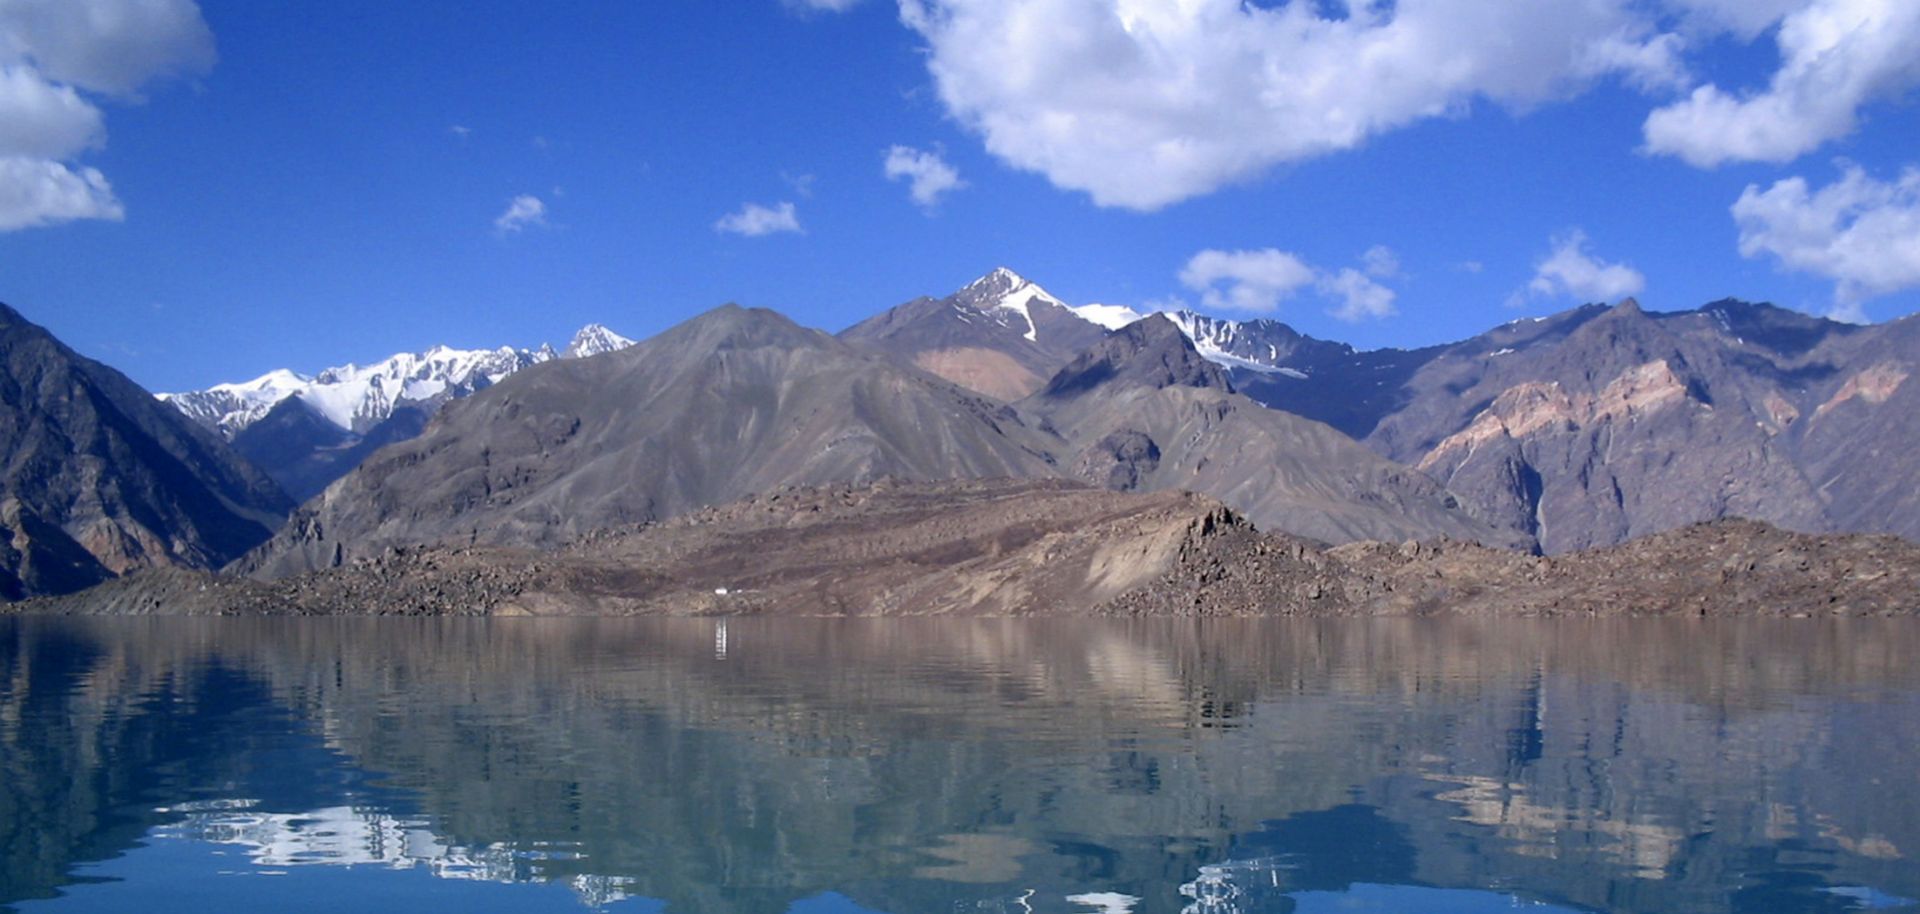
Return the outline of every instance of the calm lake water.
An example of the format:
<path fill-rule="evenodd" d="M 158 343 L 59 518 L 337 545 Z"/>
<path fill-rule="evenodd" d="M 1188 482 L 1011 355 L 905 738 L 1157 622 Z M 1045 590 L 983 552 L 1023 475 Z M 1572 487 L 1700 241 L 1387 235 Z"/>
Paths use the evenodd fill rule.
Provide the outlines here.
<path fill-rule="evenodd" d="M 541 911 L 952 914 L 1355 912 L 1817 912 L 1920 910 L 1920 624 L 1910 622 L 1723 624 L 1426 621 L 1209 623 L 514 620 L 0 620 L 0 908 L 47 914 L 82 911 Z"/>

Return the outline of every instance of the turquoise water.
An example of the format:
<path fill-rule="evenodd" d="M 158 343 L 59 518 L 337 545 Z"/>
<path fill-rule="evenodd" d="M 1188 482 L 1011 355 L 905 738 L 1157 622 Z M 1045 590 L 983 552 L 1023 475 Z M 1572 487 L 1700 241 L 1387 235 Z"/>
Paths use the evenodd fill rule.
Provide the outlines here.
<path fill-rule="evenodd" d="M 22 911 L 513 911 L 1089 914 L 1324 912 L 1819 912 L 1920 910 L 1920 627 L 1910 622 L 1598 623 L 1427 620 L 1215 623 L 687 620 L 0 620 L 0 908 Z"/>

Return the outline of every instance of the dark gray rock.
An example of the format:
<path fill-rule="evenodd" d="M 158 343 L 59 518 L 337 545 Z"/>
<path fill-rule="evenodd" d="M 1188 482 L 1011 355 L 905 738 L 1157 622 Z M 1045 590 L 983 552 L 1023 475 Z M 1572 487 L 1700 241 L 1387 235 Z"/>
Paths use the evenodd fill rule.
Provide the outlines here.
<path fill-rule="evenodd" d="M 150 567 L 218 568 L 265 540 L 291 509 L 291 502 L 265 475 L 232 452 L 221 440 L 109 367 L 83 357 L 5 305 L 0 305 L 0 598 L 70 591 L 115 575 Z"/>

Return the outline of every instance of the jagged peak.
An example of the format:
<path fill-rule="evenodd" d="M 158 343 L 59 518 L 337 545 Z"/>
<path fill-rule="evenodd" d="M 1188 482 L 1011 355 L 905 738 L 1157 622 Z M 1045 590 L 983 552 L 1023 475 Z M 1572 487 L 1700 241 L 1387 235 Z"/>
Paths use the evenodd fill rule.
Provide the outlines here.
<path fill-rule="evenodd" d="M 563 358 L 584 358 L 626 348 L 634 344 L 634 340 L 625 337 L 598 323 L 589 323 L 574 334 L 564 353 Z"/>
<path fill-rule="evenodd" d="M 1005 266 L 997 266 L 989 272 L 967 284 L 960 291 L 995 289 L 1004 292 L 1031 284 L 1029 280 Z"/>

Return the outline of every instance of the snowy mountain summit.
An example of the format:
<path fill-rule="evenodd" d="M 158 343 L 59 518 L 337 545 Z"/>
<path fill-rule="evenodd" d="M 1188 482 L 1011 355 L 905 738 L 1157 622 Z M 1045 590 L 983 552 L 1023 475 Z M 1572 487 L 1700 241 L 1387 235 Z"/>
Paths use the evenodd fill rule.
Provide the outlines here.
<path fill-rule="evenodd" d="M 1007 268 L 999 267 L 964 287 L 951 298 L 955 306 L 970 308 L 1019 331 L 1028 341 L 1038 341 L 1039 328 L 1034 319 L 1033 309 L 1035 305 L 1066 308 L 1065 304 L 1041 287 Z"/>
<path fill-rule="evenodd" d="M 597 323 L 593 323 L 586 326 L 576 333 L 568 346 L 560 356 L 564 359 L 585 358 L 623 349 L 633 345 L 635 341 L 624 337 Z"/>
<path fill-rule="evenodd" d="M 583 358 L 625 348 L 634 342 L 596 323 L 579 330 L 563 354 L 550 347 L 463 350 L 440 346 L 419 353 L 400 353 L 367 365 L 349 364 L 325 369 L 310 376 L 281 368 L 249 381 L 216 385 L 205 390 L 157 395 L 192 419 L 231 440 L 289 398 L 295 397 L 328 423 L 346 432 L 363 433 L 391 417 L 396 409 L 411 404 L 434 410 L 442 403 L 480 390 L 523 368 L 558 358 Z"/>

